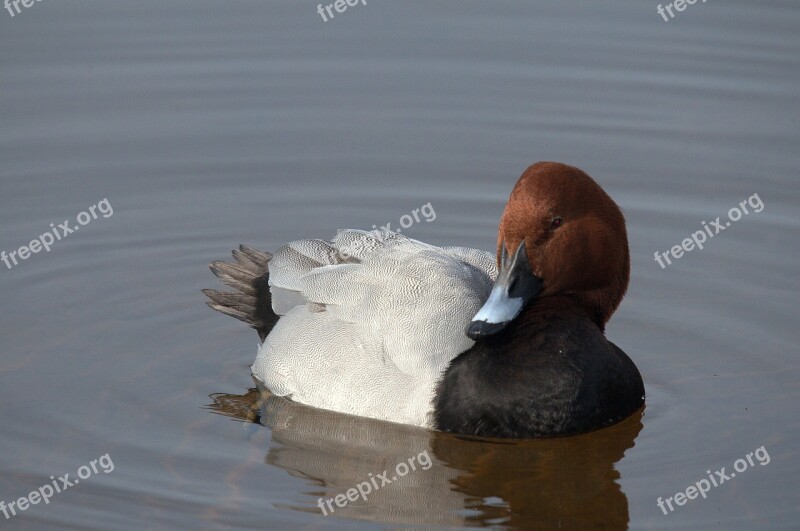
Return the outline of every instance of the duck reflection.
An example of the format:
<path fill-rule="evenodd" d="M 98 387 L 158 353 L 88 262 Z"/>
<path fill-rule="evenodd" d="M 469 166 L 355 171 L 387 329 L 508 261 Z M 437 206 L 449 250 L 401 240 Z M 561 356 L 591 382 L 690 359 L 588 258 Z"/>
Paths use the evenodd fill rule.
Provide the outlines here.
<path fill-rule="evenodd" d="M 643 409 L 613 427 L 578 436 L 524 441 L 481 439 L 454 435 L 311 408 L 276 396 L 253 387 L 244 395 L 214 394 L 209 409 L 221 414 L 270 427 L 275 445 L 271 445 L 264 462 L 280 467 L 292 475 L 305 478 L 314 486 L 306 492 L 309 503 L 288 508 L 336 517 L 388 523 L 447 526 L 504 526 L 531 529 L 627 529 L 629 520 L 627 498 L 619 486 L 620 473 L 614 468 L 635 440 L 642 427 Z M 358 484 L 368 494 L 356 495 Z"/>

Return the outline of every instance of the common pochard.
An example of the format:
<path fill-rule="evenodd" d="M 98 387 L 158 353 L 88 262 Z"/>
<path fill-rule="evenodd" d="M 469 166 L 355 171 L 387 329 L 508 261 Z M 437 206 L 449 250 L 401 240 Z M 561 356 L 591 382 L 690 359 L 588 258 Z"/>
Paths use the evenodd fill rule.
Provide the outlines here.
<path fill-rule="evenodd" d="M 554 162 L 540 162 L 526 169 L 514 187 L 501 219 L 496 254 L 469 248 L 432 246 L 386 230 L 343 230 L 330 242 L 316 239 L 294 241 L 269 254 L 244 246 L 232 252 L 236 262 L 213 262 L 210 269 L 236 292 L 204 290 L 210 307 L 251 324 L 263 339 L 251 373 L 274 394 L 314 407 L 470 435 L 513 438 L 531 438 L 582 433 L 614 424 L 641 408 L 645 399 L 641 375 L 628 356 L 604 337 L 604 326 L 625 295 L 629 279 L 629 252 L 624 218 L 618 206 L 591 177 L 577 168 Z"/>

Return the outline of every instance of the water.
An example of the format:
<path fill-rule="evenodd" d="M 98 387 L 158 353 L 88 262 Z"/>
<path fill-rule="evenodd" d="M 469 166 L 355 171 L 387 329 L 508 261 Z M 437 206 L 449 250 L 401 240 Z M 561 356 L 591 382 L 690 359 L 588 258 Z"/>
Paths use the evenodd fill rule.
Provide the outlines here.
<path fill-rule="evenodd" d="M 800 364 L 797 360 L 798 167 L 800 70 L 800 7 L 790 1 L 696 3 L 664 23 L 652 2 L 462 2 L 445 5 L 367 1 L 324 23 L 311 2 L 37 2 L 14 17 L 0 11 L 0 250 L 11 251 L 106 199 L 114 214 L 97 218 L 10 269 L 0 262 L 0 422 L 0 499 L 7 504 L 65 474 L 85 480 L 1 523 L 5 528 L 210 528 L 539 527 L 631 529 L 790 529 L 797 525 Z M 517 176 L 535 160 L 559 160 L 579 166 L 595 177 L 626 211 L 632 258 L 631 288 L 606 333 L 634 359 L 643 374 L 648 395 L 644 412 L 609 430 L 569 439 L 508 443 L 479 441 L 313 410 L 250 391 L 257 334 L 204 306 L 200 288 L 218 286 L 206 266 L 241 242 L 271 251 L 292 238 L 331 237 L 337 228 L 382 226 L 430 202 L 437 216 L 403 231 L 429 243 L 494 248 L 498 218 Z M 662 270 L 653 253 L 666 251 L 756 193 L 764 204 Z M 761 447 L 770 455 L 714 489 L 665 515 L 656 503 L 694 484 Z M 416 457 L 431 463 L 324 517 L 317 504 Z"/>

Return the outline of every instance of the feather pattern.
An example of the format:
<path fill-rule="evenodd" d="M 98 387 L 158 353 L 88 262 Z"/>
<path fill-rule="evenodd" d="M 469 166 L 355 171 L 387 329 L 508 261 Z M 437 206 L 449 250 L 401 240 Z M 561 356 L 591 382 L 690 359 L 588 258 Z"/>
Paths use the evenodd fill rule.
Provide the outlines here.
<path fill-rule="evenodd" d="M 473 344 L 463 330 L 487 298 L 497 273 L 494 255 L 484 251 L 461 248 L 438 248 L 386 230 L 365 231 L 344 230 L 331 242 L 320 240 L 299 240 L 279 248 L 269 262 L 269 282 L 274 313 L 282 315 L 262 345 L 251 371 L 274 393 L 311 406 L 402 423 L 431 426 L 430 412 L 435 385 L 450 361 Z M 275 307 L 279 292 L 298 294 L 292 307 Z M 222 269 L 222 273 L 237 279 L 240 271 Z M 227 306 L 235 310 L 240 302 L 234 297 Z"/>

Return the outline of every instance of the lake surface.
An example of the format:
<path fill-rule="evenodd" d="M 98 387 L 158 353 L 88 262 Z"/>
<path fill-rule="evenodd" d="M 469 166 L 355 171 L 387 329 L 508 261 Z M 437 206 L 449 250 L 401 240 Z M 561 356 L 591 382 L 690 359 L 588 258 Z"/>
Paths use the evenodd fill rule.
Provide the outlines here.
<path fill-rule="evenodd" d="M 789 1 L 695 3 L 665 23 L 653 2 L 391 2 L 368 0 L 324 22 L 313 2 L 142 1 L 36 2 L 18 14 L 0 13 L 0 250 L 15 251 L 67 220 L 81 228 L 9 268 L 0 262 L 0 500 L 8 504 L 69 474 L 80 482 L 7 518 L 0 514 L 0 526 L 11 529 L 263 528 L 282 529 L 460 528 L 465 527 L 596 529 L 796 529 L 800 520 L 800 374 L 797 271 L 800 188 L 800 4 Z M 560 160 L 586 169 L 625 210 L 631 247 L 632 275 L 628 295 L 608 326 L 607 335 L 630 355 L 643 374 L 648 395 L 645 410 L 615 427 L 579 437 L 525 442 L 480 441 L 314 410 L 256 392 L 249 373 L 258 340 L 253 330 L 206 307 L 200 289 L 220 286 L 206 266 L 242 242 L 269 251 L 292 239 L 333 236 L 337 228 L 385 225 L 430 202 L 436 216 L 403 229 L 403 234 L 432 243 L 494 249 L 498 219 L 513 183 L 536 160 Z M 333 497 L 414 457 L 429 464 L 324 517 L 317 499 Z M 662 268 L 654 258 L 749 200 L 748 214 Z M 678 506 L 676 495 L 725 467 L 729 480 Z M 674 511 L 660 509 L 656 500 L 670 497 Z"/>

